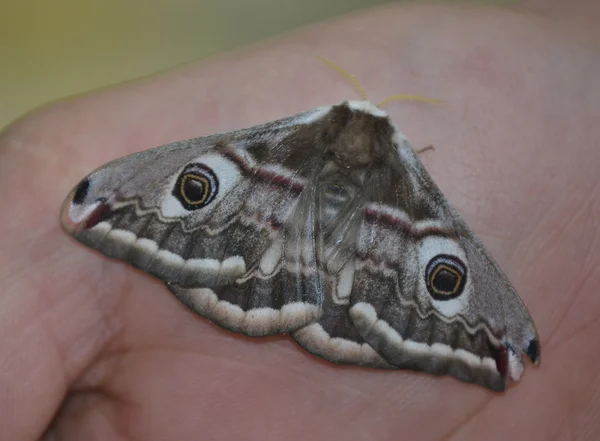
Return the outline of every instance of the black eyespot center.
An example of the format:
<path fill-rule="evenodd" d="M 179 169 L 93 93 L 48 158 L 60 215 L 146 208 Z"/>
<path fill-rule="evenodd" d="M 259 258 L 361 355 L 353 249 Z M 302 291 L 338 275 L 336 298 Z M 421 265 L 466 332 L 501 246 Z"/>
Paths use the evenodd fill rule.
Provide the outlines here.
<path fill-rule="evenodd" d="M 432 276 L 432 283 L 436 290 L 442 293 L 451 294 L 456 291 L 461 280 L 461 276 L 452 268 L 448 267 L 444 265 L 439 265 Z"/>
<path fill-rule="evenodd" d="M 210 182 L 204 176 L 196 175 L 190 173 L 183 176 L 180 189 L 181 195 L 185 198 L 187 203 L 192 205 L 203 204 L 209 196 L 210 192 Z"/>
<path fill-rule="evenodd" d="M 467 273 L 467 269 L 463 262 L 455 256 L 440 254 L 431 259 L 428 264 L 425 272 L 427 289 L 432 297 L 437 300 L 449 300 L 457 297 L 462 294 L 466 283 Z"/>
<path fill-rule="evenodd" d="M 72 199 L 72 203 L 79 205 L 83 204 L 88 194 L 90 186 L 90 179 L 86 178 L 80 182 L 77 187 L 74 194 Z"/>
<path fill-rule="evenodd" d="M 219 182 L 217 177 L 211 168 L 203 164 L 194 163 L 187 166 L 181 173 L 177 180 L 172 193 L 179 201 L 183 207 L 189 210 L 195 210 L 206 206 L 213 201 L 218 192 Z"/>

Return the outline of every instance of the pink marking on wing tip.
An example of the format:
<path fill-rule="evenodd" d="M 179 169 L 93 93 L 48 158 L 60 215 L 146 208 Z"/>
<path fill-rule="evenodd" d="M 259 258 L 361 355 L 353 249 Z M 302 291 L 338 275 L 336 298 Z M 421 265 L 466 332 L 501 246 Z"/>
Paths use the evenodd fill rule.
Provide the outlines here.
<path fill-rule="evenodd" d="M 498 371 L 503 378 L 507 376 L 508 370 L 509 356 L 508 352 L 509 350 L 506 345 L 502 345 L 496 358 L 496 367 Z"/>
<path fill-rule="evenodd" d="M 110 210 L 110 205 L 105 202 L 101 202 L 86 216 L 82 218 L 73 218 L 71 213 L 72 205 L 69 203 L 66 208 L 63 209 L 61 216 L 61 220 L 64 227 L 72 234 L 83 229 L 88 229 L 93 227 L 103 220 L 105 213 Z"/>
<path fill-rule="evenodd" d="M 87 229 L 91 228 L 98 224 L 98 223 L 102 221 L 104 214 L 110 209 L 110 205 L 106 202 L 102 202 L 91 212 L 89 216 L 81 222 L 81 227 Z"/>

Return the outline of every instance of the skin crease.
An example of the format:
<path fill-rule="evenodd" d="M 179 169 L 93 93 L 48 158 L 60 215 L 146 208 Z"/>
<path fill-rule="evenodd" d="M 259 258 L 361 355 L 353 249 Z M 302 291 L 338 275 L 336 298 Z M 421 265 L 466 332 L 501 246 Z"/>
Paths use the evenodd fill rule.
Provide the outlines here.
<path fill-rule="evenodd" d="M 49 106 L 17 122 L 0 136 L 0 302 L 0 424 L 3 440 L 271 440 L 275 439 L 350 440 L 593 440 L 600 431 L 600 296 L 596 294 L 600 280 L 600 212 L 600 76 L 599 33 L 594 2 L 583 2 L 566 14 L 559 2 L 534 2 L 517 9 L 395 5 L 345 17 L 215 59 Z M 120 156 L 176 140 L 253 125 L 321 105 L 359 98 L 349 82 L 315 59 L 320 54 L 356 74 L 375 103 L 393 93 L 414 93 L 444 100 L 442 105 L 393 101 L 385 108 L 417 149 L 432 144 L 437 148 L 421 156 L 432 176 L 505 270 L 531 312 L 541 336 L 542 365 L 537 369 L 528 364 L 522 380 L 502 395 L 446 377 L 441 378 L 404 371 L 380 371 L 332 365 L 301 350 L 287 335 L 253 340 L 224 331 L 185 309 L 159 281 L 80 245 L 63 232 L 58 221 L 60 203 L 74 185 L 92 169 Z"/>

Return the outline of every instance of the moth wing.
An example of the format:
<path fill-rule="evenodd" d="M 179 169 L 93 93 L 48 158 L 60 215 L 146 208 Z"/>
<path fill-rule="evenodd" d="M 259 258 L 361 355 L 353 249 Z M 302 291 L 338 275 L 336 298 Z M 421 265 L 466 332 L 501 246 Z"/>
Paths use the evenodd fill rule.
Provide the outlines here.
<path fill-rule="evenodd" d="M 77 240 L 111 257 L 127 261 L 133 265 L 160 278 L 186 304 L 205 317 L 228 329 L 250 335 L 265 335 L 294 330 L 320 317 L 323 292 L 321 277 L 316 269 L 315 210 L 315 191 L 307 190 L 312 176 L 322 163 L 322 152 L 314 141 L 322 108 L 292 117 L 244 130 L 180 142 L 135 154 L 110 163 L 89 175 L 73 190 L 65 202 L 62 213 L 63 224 Z"/>
<path fill-rule="evenodd" d="M 354 265 L 349 314 L 356 329 L 365 341 L 388 362 L 396 366 L 436 374 L 450 374 L 464 381 L 477 383 L 494 390 L 505 390 L 507 379 L 518 380 L 523 369 L 522 355 L 527 354 L 535 363 L 539 362 L 539 343 L 533 321 L 515 290 L 480 242 L 442 195 L 413 150 L 406 144 L 399 147 L 399 160 L 380 176 L 372 204 L 367 206 L 364 223 L 359 237 Z"/>
<path fill-rule="evenodd" d="M 363 182 L 357 185 L 357 181 L 378 179 L 378 170 L 360 170 L 363 179 L 350 179 L 342 172 L 333 167 L 329 171 L 326 166 L 318 180 L 318 195 L 316 201 L 318 246 L 317 251 L 318 266 L 322 275 L 324 296 L 322 306 L 322 314 L 318 320 L 292 333 L 293 338 L 305 349 L 316 355 L 338 364 L 350 364 L 381 368 L 395 368 L 371 347 L 365 340 L 354 325 L 349 313 L 351 293 L 353 289 L 353 274 L 359 251 L 357 248 L 358 240 L 364 229 L 366 203 L 368 198 L 369 182 Z"/>

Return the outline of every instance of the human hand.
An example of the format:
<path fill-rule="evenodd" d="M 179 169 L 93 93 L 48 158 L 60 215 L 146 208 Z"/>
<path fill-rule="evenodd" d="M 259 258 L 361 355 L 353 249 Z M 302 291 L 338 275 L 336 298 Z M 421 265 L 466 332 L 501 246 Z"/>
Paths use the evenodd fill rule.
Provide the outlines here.
<path fill-rule="evenodd" d="M 600 108 L 598 35 L 583 32 L 585 20 L 564 20 L 508 10 L 400 5 L 370 11 L 302 31 L 295 35 L 148 79 L 55 104 L 14 125 L 0 137 L 0 199 L 4 202 L 0 222 L 0 426 L 3 440 L 34 440 L 45 434 L 46 440 L 119 439 L 141 440 L 278 439 L 412 440 L 595 439 L 600 423 L 596 402 L 600 392 L 600 330 L 595 324 L 600 319 L 598 225 L 600 201 L 596 191 L 600 180 Z M 422 158 L 434 179 L 511 278 L 537 323 L 542 345 L 542 367 L 528 368 L 522 380 L 502 395 L 446 377 L 440 378 L 408 371 L 380 371 L 331 365 L 299 349 L 288 336 L 252 339 L 226 332 L 189 311 L 158 281 L 122 263 L 112 261 L 76 243 L 59 226 L 58 213 L 62 200 L 83 175 L 112 159 L 172 141 L 252 125 L 318 106 L 358 98 L 345 80 L 316 61 L 315 55 L 326 56 L 358 76 L 375 102 L 397 92 L 421 94 L 444 100 L 441 106 L 407 102 L 390 104 L 386 111 L 417 148 L 432 144 L 437 148 Z"/>

